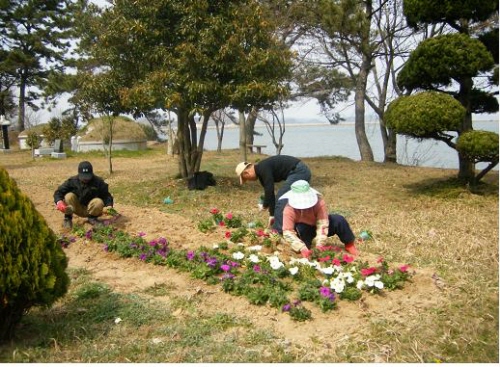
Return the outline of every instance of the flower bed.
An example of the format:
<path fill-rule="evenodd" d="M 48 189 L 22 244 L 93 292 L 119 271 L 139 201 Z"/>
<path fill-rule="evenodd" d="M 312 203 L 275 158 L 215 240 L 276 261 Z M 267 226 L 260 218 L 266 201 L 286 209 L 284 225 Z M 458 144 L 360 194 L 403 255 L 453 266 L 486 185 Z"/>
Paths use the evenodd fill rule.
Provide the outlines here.
<path fill-rule="evenodd" d="M 172 248 L 167 239 L 162 237 L 148 241 L 143 233 L 132 235 L 113 227 L 111 221 L 87 231 L 82 228 L 75 227 L 74 232 L 77 236 L 102 244 L 105 251 L 115 252 L 124 257 L 135 257 L 144 262 L 167 266 L 190 273 L 194 278 L 203 280 L 210 284 L 220 284 L 223 290 L 232 295 L 246 297 L 250 303 L 257 305 L 268 305 L 289 313 L 292 319 L 299 321 L 310 319 L 313 315 L 304 302 L 315 303 L 324 313 L 337 309 L 339 300 L 358 300 L 364 292 L 375 293 L 402 288 L 405 282 L 411 279 L 408 265 L 391 268 L 384 259 L 380 258 L 375 265 L 357 260 L 345 253 L 337 246 L 329 246 L 320 251 L 315 249 L 310 259 L 300 258 L 291 258 L 287 261 L 283 260 L 276 249 L 281 239 L 279 235 L 268 230 L 259 222 L 245 222 L 242 218 L 229 213 L 223 216 L 218 209 L 212 209 L 210 218 L 200 221 L 198 228 L 203 232 L 221 230 L 221 242 L 210 247 L 202 246 L 196 250 L 189 251 Z M 65 236 L 59 239 L 62 246 L 66 247 L 73 241 Z"/>

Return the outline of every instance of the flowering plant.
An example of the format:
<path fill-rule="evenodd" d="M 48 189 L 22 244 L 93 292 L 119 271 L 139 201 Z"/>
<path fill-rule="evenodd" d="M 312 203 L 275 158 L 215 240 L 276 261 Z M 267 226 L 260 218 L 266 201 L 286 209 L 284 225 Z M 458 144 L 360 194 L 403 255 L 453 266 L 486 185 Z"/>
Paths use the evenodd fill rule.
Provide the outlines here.
<path fill-rule="evenodd" d="M 311 258 L 293 258 L 286 262 L 279 257 L 279 252 L 265 254 L 260 251 L 266 247 L 264 239 L 280 240 L 277 235 L 260 228 L 249 228 L 242 226 L 232 231 L 226 230 L 226 241 L 216 244 L 210 249 L 204 246 L 192 251 L 172 249 L 164 237 L 147 241 L 145 232 L 132 236 L 109 225 L 98 226 L 88 231 L 78 229 L 74 230 L 79 236 L 91 241 L 103 243 L 105 251 L 115 251 L 124 257 L 136 257 L 143 261 L 163 265 L 190 272 L 192 276 L 212 284 L 220 284 L 224 291 L 233 295 L 246 297 L 251 304 L 262 305 L 266 304 L 289 313 L 294 320 L 301 321 L 311 318 L 311 313 L 302 302 L 312 302 L 324 312 L 328 312 L 337 308 L 339 300 L 355 300 L 360 298 L 364 292 L 375 293 L 401 288 L 411 277 L 408 264 L 391 269 L 383 258 L 379 259 L 375 265 L 360 261 L 345 253 L 337 246 L 327 246 L 314 250 Z M 215 225 L 215 219 L 226 218 L 217 210 L 212 210 L 212 220 Z M 238 242 L 248 239 L 251 246 Z M 297 301 L 291 302 L 292 297 Z"/>

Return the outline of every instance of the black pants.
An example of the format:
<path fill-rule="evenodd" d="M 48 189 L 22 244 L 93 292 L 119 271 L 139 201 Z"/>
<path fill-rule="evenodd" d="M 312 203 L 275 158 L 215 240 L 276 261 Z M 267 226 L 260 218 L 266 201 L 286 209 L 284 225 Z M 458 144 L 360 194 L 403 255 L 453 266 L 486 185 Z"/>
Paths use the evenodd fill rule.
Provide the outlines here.
<path fill-rule="evenodd" d="M 288 199 L 279 200 L 279 198 L 291 189 L 291 185 L 296 181 L 300 180 L 304 180 L 310 183 L 311 176 L 311 172 L 308 166 L 304 163 L 301 160 L 297 165 L 289 174 L 287 178 L 281 186 L 278 191 L 276 195 L 276 201 L 274 215 L 275 221 L 273 227 L 278 233 L 282 234 L 283 212 L 285 207 L 288 202 Z"/>
<path fill-rule="evenodd" d="M 343 216 L 336 214 L 329 214 L 328 218 L 329 220 L 328 237 L 335 235 L 337 235 L 341 241 L 344 245 L 355 241 L 355 236 L 350 227 L 347 221 Z M 312 226 L 307 224 L 301 223 L 297 223 L 295 226 L 295 231 L 297 232 L 298 236 L 306 245 L 310 249 L 312 245 L 312 241 L 316 236 L 316 226 Z"/>

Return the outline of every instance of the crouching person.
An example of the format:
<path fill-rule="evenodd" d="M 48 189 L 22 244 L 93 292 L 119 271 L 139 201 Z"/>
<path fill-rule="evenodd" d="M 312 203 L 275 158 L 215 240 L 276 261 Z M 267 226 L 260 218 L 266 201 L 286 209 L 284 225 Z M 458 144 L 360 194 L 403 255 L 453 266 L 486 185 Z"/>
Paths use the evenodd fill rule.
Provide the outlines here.
<path fill-rule="evenodd" d="M 354 244 L 355 237 L 347 221 L 343 216 L 336 214 L 328 214 L 325 202 L 320 193 L 314 189 L 310 187 L 308 182 L 304 180 L 298 180 L 293 183 L 290 190 L 278 199 L 288 199 L 288 202 L 283 211 L 283 236 L 286 242 L 290 244 L 293 250 L 306 258 L 310 256 L 312 252 L 313 242 L 319 250 L 326 245 L 327 238 L 332 236 L 337 235 L 344 245 L 347 252 L 355 256 L 359 254 Z"/>
<path fill-rule="evenodd" d="M 80 217 L 87 218 L 90 224 L 95 225 L 100 223 L 98 217 L 109 209 L 113 207 L 113 198 L 109 191 L 108 184 L 100 177 L 94 175 L 91 163 L 87 161 L 82 161 L 78 167 L 78 174 L 69 178 L 57 188 L 54 194 L 54 200 L 57 210 L 61 211 L 64 215 L 63 227 L 71 230 L 73 213 Z"/>

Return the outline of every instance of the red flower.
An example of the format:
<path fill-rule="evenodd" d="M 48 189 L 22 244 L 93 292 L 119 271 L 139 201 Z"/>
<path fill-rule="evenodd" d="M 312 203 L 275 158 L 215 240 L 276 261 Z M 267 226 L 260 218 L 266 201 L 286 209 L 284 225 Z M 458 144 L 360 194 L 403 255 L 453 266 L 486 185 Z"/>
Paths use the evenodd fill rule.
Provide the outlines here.
<path fill-rule="evenodd" d="M 267 237 L 269 236 L 264 230 L 260 229 L 256 231 L 256 235 L 259 237 Z"/>
<path fill-rule="evenodd" d="M 319 258 L 318 257 L 318 261 L 322 262 L 326 262 L 330 260 L 330 256 L 325 256 L 327 257 Z"/>
<path fill-rule="evenodd" d="M 223 221 L 221 221 L 217 224 L 221 227 L 224 227 L 225 226 L 225 222 Z"/>
<path fill-rule="evenodd" d="M 369 268 L 361 269 L 361 274 L 364 276 L 368 276 L 375 273 L 377 270 L 377 268 L 373 267 Z"/>
<path fill-rule="evenodd" d="M 384 259 L 383 257 L 379 257 L 377 260 L 377 263 L 381 263 L 385 260 Z"/>
<path fill-rule="evenodd" d="M 214 215 L 219 213 L 219 210 L 216 208 L 214 208 L 210 210 L 210 213 Z"/>
<path fill-rule="evenodd" d="M 226 231 L 225 234 L 225 238 L 229 239 L 231 236 L 231 232 L 230 231 Z"/>
<path fill-rule="evenodd" d="M 340 260 L 336 258 L 335 257 L 332 261 L 332 265 L 333 264 L 337 266 L 340 266 L 341 264 Z"/>
<path fill-rule="evenodd" d="M 232 213 L 227 213 L 226 215 L 226 219 L 231 220 L 233 217 Z"/>
<path fill-rule="evenodd" d="M 342 260 L 343 261 L 347 263 L 350 263 L 354 261 L 354 257 L 350 256 L 346 254 L 344 254 Z"/>

